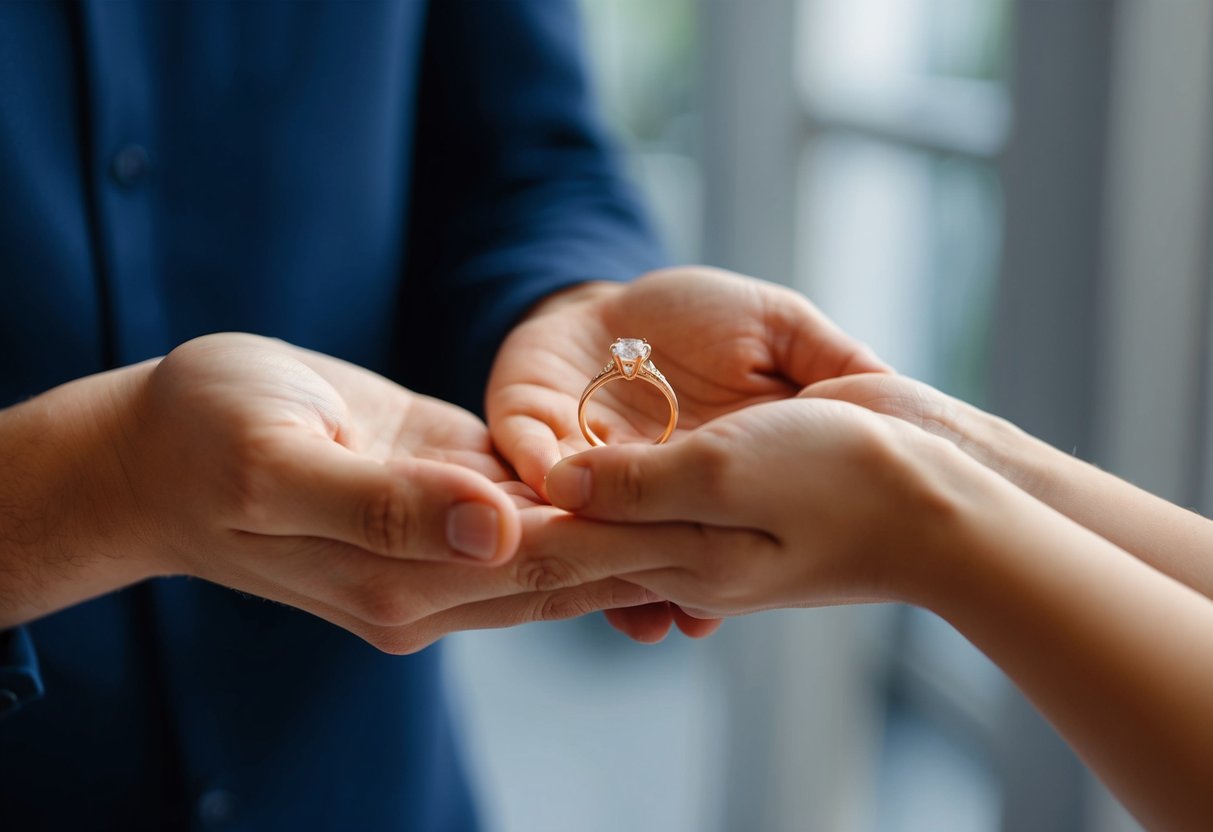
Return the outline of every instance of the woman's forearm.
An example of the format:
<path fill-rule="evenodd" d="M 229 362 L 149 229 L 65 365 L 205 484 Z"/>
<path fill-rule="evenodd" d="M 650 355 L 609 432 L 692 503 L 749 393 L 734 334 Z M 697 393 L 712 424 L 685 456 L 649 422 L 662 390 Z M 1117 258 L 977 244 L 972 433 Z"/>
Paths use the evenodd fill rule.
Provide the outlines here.
<path fill-rule="evenodd" d="M 952 424 L 943 429 L 962 449 L 1033 496 L 1145 562 L 1213 599 L 1213 522 L 1144 491 L 1119 478 L 1060 451 L 997 418 L 964 404 Z"/>
<path fill-rule="evenodd" d="M 1207 829 L 1213 814 L 1213 792 L 1208 787 L 1213 768 L 1213 722 L 1208 717 L 1213 695 L 1213 602 L 1002 482 L 992 482 L 965 513 L 942 570 L 920 601 L 950 622 L 1003 669 L 1051 721 L 1089 765 L 1149 829 Z"/>
<path fill-rule="evenodd" d="M 140 375 L 150 370 L 145 364 L 75 381 L 0 412 L 0 629 L 13 626 L 140 580 L 153 571 L 137 554 L 137 540 L 132 537 L 135 507 L 125 498 L 120 448 L 123 430 L 122 419 Z"/>
<path fill-rule="evenodd" d="M 906 601 L 934 610 L 998 663 L 1135 813 L 1154 829 L 1206 829 L 1213 814 L 1213 719 L 1213 601 L 1039 501 L 949 443 L 889 416 L 810 394 L 803 399 L 754 406 L 713 420 L 671 445 L 624 444 L 595 449 L 562 461 L 547 476 L 548 493 L 555 505 L 601 521 L 650 521 L 630 528 L 640 546 L 650 546 L 669 520 L 696 520 L 700 537 L 692 555 L 681 553 L 676 567 L 630 573 L 626 577 L 697 615 L 739 614 L 763 609 L 882 600 Z"/>

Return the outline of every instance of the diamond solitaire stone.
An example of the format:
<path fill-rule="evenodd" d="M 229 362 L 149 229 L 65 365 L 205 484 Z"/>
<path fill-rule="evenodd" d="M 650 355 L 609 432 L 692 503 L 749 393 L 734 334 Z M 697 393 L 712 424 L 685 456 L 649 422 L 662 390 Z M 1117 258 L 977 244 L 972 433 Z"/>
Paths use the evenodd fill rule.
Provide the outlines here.
<path fill-rule="evenodd" d="M 640 380 L 657 388 L 663 394 L 670 409 L 670 416 L 664 431 L 656 440 L 656 445 L 667 441 L 677 425 L 678 413 L 678 401 L 674 390 L 650 359 L 652 347 L 646 340 L 638 338 L 618 338 L 610 345 L 611 361 L 586 385 L 578 404 L 578 422 L 583 436 L 592 447 L 605 444 L 590 425 L 587 414 L 587 404 L 596 391 L 617 380 L 628 382 Z"/>
<path fill-rule="evenodd" d="M 638 361 L 646 359 L 650 350 L 649 346 L 643 339 L 629 338 L 622 338 L 616 340 L 610 347 L 611 354 L 625 361 Z"/>

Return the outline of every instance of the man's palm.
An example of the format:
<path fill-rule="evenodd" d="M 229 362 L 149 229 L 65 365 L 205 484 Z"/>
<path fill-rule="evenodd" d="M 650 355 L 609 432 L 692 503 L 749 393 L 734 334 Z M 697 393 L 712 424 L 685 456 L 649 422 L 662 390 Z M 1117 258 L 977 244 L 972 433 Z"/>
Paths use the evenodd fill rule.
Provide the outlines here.
<path fill-rule="evenodd" d="M 543 478 L 558 459 L 589 447 L 578 427 L 577 404 L 586 382 L 611 360 L 608 348 L 616 337 L 646 338 L 653 347 L 652 360 L 673 385 L 682 411 L 674 438 L 717 417 L 754 404 L 793 396 L 807 384 L 849 373 L 887 369 L 863 345 L 849 338 L 798 294 L 784 288 L 717 270 L 685 267 L 654 273 L 627 285 L 591 286 L 551 302 L 514 330 L 501 349 L 489 383 L 487 403 L 489 425 L 498 448 L 528 485 L 544 494 Z M 649 385 L 617 381 L 599 391 L 589 405 L 589 422 L 597 434 L 610 444 L 654 440 L 667 424 L 668 406 L 660 393 Z"/>

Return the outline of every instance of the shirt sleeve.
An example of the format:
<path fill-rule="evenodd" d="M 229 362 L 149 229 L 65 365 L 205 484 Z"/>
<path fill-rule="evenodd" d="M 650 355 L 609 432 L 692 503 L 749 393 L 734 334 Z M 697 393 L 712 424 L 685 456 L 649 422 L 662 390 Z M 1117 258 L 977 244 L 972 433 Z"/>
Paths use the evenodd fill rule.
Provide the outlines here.
<path fill-rule="evenodd" d="M 626 280 L 665 261 L 638 200 L 619 169 L 618 159 L 596 113 L 582 51 L 576 4 L 570 0 L 488 0 L 475 3 L 433 2 L 429 6 L 417 117 L 411 213 L 409 281 L 405 291 L 405 363 L 410 384 L 479 411 L 491 362 L 504 336 L 535 303 L 555 291 L 586 280 Z M 416 355 L 443 358 L 417 361 Z"/>
<path fill-rule="evenodd" d="M 43 693 L 43 685 L 35 651 L 26 628 L 19 627 L 0 632 L 0 719 L 11 715 L 27 703 L 41 697 Z"/>

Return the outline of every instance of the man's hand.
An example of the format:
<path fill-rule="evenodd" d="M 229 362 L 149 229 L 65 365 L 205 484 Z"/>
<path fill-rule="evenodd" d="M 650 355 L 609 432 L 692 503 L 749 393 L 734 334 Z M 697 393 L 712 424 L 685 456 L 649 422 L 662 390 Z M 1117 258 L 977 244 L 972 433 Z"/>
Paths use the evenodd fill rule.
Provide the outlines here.
<path fill-rule="evenodd" d="M 507 472 L 493 455 L 484 426 L 475 417 L 451 405 L 412 393 L 364 369 L 276 341 L 249 335 L 225 334 L 196 339 L 174 350 L 156 366 L 135 406 L 135 426 L 127 433 L 127 457 L 132 489 L 144 511 L 149 537 L 162 545 L 173 568 L 230 584 L 229 569 L 256 570 L 259 566 L 233 554 L 234 547 L 297 546 L 301 538 L 344 544 L 385 559 L 501 562 L 516 551 L 520 532 L 516 507 L 495 483 L 507 479 Z"/>
<path fill-rule="evenodd" d="M 755 404 L 791 397 L 808 384 L 846 374 L 888 370 L 868 348 L 846 335 L 798 292 L 716 269 L 685 267 L 652 272 L 630 284 L 587 284 L 547 300 L 511 333 L 498 353 L 487 391 L 487 415 L 494 442 L 525 483 L 545 496 L 545 477 L 557 460 L 588 447 L 577 424 L 577 404 L 588 380 L 611 359 L 607 349 L 616 337 L 645 338 L 653 347 L 653 362 L 670 381 L 679 399 L 681 414 L 674 442 L 710 420 Z M 665 428 L 668 412 L 664 398 L 651 385 L 616 382 L 602 389 L 588 405 L 590 424 L 607 443 L 651 442 Z M 702 635 L 715 629 L 715 623 L 695 620 L 663 605 L 608 614 L 613 625 L 641 641 L 658 640 L 673 622 L 690 635 Z"/>
<path fill-rule="evenodd" d="M 226 334 L 203 337 L 179 347 L 161 361 L 73 383 L 7 412 L 0 427 L 24 452 L 14 460 L 15 481 L 0 478 L 0 508 L 24 505 L 20 519 L 0 518 L 0 627 L 17 624 L 152 575 L 192 575 L 308 610 L 393 653 L 417 650 L 453 629 L 501 626 L 651 602 L 656 596 L 613 575 L 669 561 L 665 551 L 621 547 L 608 536 L 578 544 L 584 523 L 530 499 L 492 452 L 487 429 L 473 414 L 410 392 L 377 375 L 332 358 L 255 336 Z M 76 451 L 41 454 L 39 447 L 79 438 Z M 69 429 L 55 430 L 55 419 L 68 410 L 77 413 Z M 524 524 L 529 542 L 518 550 Z"/>

